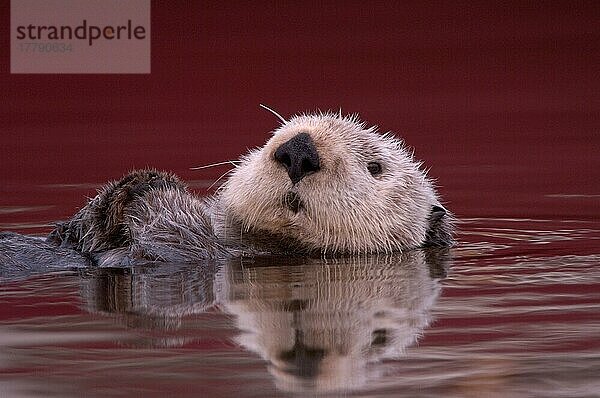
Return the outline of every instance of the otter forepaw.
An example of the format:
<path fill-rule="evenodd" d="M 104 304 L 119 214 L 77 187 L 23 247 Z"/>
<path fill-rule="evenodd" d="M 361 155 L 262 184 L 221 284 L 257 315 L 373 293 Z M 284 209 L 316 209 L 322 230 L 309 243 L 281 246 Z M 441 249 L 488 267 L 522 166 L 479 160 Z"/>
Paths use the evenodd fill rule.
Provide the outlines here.
<path fill-rule="evenodd" d="M 83 252 L 102 252 L 113 249 L 128 247 L 132 242 L 128 216 L 134 212 L 136 206 L 143 205 L 143 197 L 152 190 L 178 190 L 185 191 L 186 187 L 177 177 L 171 174 L 154 170 L 139 170 L 131 173 L 118 181 L 109 183 L 99 190 L 98 195 L 89 201 L 71 220 L 58 224 L 47 240 L 63 247 L 68 247 Z"/>

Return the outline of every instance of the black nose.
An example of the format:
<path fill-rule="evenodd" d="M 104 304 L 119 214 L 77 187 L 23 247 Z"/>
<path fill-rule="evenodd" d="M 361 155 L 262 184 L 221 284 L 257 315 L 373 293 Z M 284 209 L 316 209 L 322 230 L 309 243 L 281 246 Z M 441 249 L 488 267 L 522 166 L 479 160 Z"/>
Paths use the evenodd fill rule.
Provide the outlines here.
<path fill-rule="evenodd" d="M 274 155 L 275 159 L 285 167 L 288 173 L 290 179 L 294 185 L 308 175 L 316 172 L 320 170 L 319 157 L 315 146 L 309 134 L 307 133 L 299 133 L 291 139 L 283 144 L 276 150 Z"/>

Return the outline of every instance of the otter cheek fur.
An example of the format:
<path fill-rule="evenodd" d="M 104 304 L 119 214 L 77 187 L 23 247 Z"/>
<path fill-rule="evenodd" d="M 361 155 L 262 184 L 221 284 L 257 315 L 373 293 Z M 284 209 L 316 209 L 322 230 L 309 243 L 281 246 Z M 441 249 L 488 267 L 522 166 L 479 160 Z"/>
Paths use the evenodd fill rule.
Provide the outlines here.
<path fill-rule="evenodd" d="M 399 251 L 424 245 L 431 236 L 447 243 L 451 241 L 450 217 L 440 204 L 431 182 L 401 142 L 390 134 L 379 134 L 372 128 L 367 128 L 354 117 L 343 117 L 333 114 L 295 116 L 283 124 L 263 148 L 255 150 L 246 156 L 222 188 L 219 199 L 227 215 L 226 224 L 237 226 L 239 235 L 247 234 L 249 238 L 258 234 L 265 234 L 289 243 L 291 250 L 325 253 L 366 253 Z M 442 221 L 435 232 L 431 230 L 433 208 L 437 210 L 435 222 Z M 229 238 L 236 234 L 235 230 L 228 230 Z M 218 237 L 227 240 L 226 233 Z"/>

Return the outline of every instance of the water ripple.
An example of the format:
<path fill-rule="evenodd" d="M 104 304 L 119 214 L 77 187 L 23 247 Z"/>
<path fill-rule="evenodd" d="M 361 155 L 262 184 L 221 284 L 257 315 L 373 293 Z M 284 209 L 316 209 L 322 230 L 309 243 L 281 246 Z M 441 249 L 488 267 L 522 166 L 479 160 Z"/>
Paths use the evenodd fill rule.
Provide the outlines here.
<path fill-rule="evenodd" d="M 0 392 L 10 396 L 138 396 L 231 396 L 256 397 L 298 394 L 349 394 L 361 396 L 454 397 L 472 396 L 511 397 L 598 397 L 600 366 L 600 256 L 596 243 L 600 234 L 596 222 L 563 222 L 504 219 L 472 219 L 462 223 L 458 246 L 448 251 L 422 250 L 400 255 L 334 259 L 261 258 L 192 265 L 166 264 L 147 267 L 88 269 L 47 273 L 18 280 L 5 280 L 0 286 Z"/>

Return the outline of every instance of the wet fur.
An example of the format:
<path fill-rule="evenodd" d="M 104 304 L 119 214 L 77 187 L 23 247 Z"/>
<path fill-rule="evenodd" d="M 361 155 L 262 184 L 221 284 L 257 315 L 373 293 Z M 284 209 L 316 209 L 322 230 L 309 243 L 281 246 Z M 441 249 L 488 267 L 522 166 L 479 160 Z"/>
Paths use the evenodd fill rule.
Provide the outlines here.
<path fill-rule="evenodd" d="M 359 122 L 356 117 L 343 117 L 337 114 L 298 115 L 284 122 L 265 146 L 246 155 L 215 195 L 209 198 L 199 198 L 190 193 L 182 182 L 172 174 L 150 170 L 135 171 L 116 182 L 109 183 L 70 220 L 57 225 L 47 239 L 31 241 L 15 235 L 2 235 L 0 239 L 1 263 L 18 262 L 20 248 L 37 260 L 43 261 L 72 249 L 82 255 L 72 254 L 100 264 L 127 264 L 138 260 L 187 262 L 236 254 L 291 253 L 331 255 L 362 253 L 394 252 L 424 246 L 446 246 L 452 243 L 452 216 L 444 211 L 436 213 L 432 209 L 443 209 L 432 183 L 402 143 L 390 134 L 381 134 Z M 308 133 L 320 154 L 321 170 L 293 185 L 282 166 L 273 159 L 274 150 L 296 135 Z M 378 161 L 384 169 L 380 175 L 372 176 L 367 169 L 367 162 Z"/>
<path fill-rule="evenodd" d="M 299 115 L 284 123 L 264 147 L 250 152 L 223 186 L 219 194 L 219 201 L 227 216 L 226 222 L 214 225 L 219 235 L 235 245 L 238 235 L 247 240 L 256 236 L 275 235 L 271 242 L 282 242 L 293 251 L 317 252 L 322 254 L 395 252 L 426 245 L 446 246 L 452 243 L 452 216 L 447 213 L 441 216 L 432 214 L 434 208 L 442 208 L 432 183 L 401 141 L 389 134 L 380 134 L 373 128 L 368 128 L 355 117 L 342 117 L 336 114 Z M 273 160 L 275 151 L 285 142 L 302 132 L 309 134 L 319 154 L 321 170 L 293 185 L 279 164 Z M 291 193 L 301 204 L 301 211 L 296 212 L 282 204 Z M 379 162 L 383 170 L 380 175 L 371 176 L 366 165 L 373 161 Z"/>

